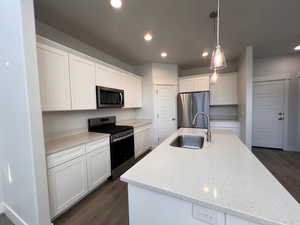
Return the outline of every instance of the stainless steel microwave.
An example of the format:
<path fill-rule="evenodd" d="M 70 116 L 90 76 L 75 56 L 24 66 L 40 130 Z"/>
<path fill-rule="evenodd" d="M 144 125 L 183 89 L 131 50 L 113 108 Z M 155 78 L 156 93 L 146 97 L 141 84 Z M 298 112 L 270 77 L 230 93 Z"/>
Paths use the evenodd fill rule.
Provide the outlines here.
<path fill-rule="evenodd" d="M 98 108 L 119 108 L 124 107 L 124 90 L 117 89 L 104 87 L 100 86 L 96 86 L 97 107 Z"/>

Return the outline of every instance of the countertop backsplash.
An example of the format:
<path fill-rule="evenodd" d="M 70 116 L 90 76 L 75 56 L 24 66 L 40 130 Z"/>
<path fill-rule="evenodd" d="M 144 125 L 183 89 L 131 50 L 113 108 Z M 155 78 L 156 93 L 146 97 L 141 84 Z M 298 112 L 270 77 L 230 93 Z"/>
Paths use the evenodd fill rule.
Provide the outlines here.
<path fill-rule="evenodd" d="M 223 106 L 211 106 L 210 109 L 210 119 L 213 120 L 238 120 L 238 106 L 236 105 L 227 105 Z"/>
<path fill-rule="evenodd" d="M 116 116 L 117 120 L 118 121 L 131 120 L 136 118 L 136 109 L 100 109 L 102 110 L 82 111 L 74 111 L 52 112 L 43 112 L 43 118 L 44 134 L 46 139 L 51 138 L 51 136 L 58 134 L 62 134 L 75 131 L 86 130 L 88 129 L 88 119 L 97 117 Z"/>

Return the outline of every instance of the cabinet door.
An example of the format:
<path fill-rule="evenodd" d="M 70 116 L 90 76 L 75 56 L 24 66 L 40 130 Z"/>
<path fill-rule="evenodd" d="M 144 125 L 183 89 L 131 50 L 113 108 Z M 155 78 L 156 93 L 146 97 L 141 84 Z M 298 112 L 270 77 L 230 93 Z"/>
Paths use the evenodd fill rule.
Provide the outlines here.
<path fill-rule="evenodd" d="M 67 52 L 60 50 L 38 43 L 37 48 L 38 67 L 40 86 L 42 111 L 71 110 L 70 86 L 69 67 L 69 63 L 68 56 Z"/>
<path fill-rule="evenodd" d="M 134 135 L 135 149 L 135 158 L 139 157 L 143 152 L 144 138 L 144 134 L 143 132 L 139 132 Z"/>
<path fill-rule="evenodd" d="M 152 149 L 152 142 L 153 138 L 152 133 L 152 127 L 147 128 L 144 132 L 144 151 L 149 150 L 151 147 Z"/>
<path fill-rule="evenodd" d="M 96 72 L 96 85 L 110 88 L 122 89 L 122 78 L 121 73 L 110 68 L 98 64 L 96 67 L 97 67 Z"/>
<path fill-rule="evenodd" d="M 211 105 L 231 105 L 238 104 L 237 93 L 237 74 L 235 73 L 231 73 L 233 74 L 228 74 L 220 75 L 216 83 L 212 84 L 211 85 Z"/>
<path fill-rule="evenodd" d="M 187 78 L 181 78 L 179 81 L 179 91 L 182 92 L 191 92 L 204 91 L 208 91 L 209 89 L 209 77 L 207 76 L 203 77 L 199 77 Z"/>
<path fill-rule="evenodd" d="M 111 174 L 110 153 L 110 149 L 109 145 L 106 146 L 97 148 L 91 152 L 87 154 L 87 158 L 88 186 L 88 190 L 90 191 L 95 188 L 106 180 Z"/>
<path fill-rule="evenodd" d="M 72 109 L 78 110 L 81 109 L 96 109 L 96 105 L 95 70 L 95 63 L 74 55 L 70 54 L 70 73 L 71 91 Z"/>
<path fill-rule="evenodd" d="M 194 86 L 194 90 L 197 91 L 209 91 L 209 77 L 207 76 L 205 77 L 201 77 L 195 78 L 193 82 Z"/>
<path fill-rule="evenodd" d="M 137 77 L 133 75 L 129 75 L 125 74 L 123 76 L 123 87 L 125 94 L 124 98 L 125 102 L 125 108 L 135 108 L 142 107 L 142 79 Z"/>
<path fill-rule="evenodd" d="M 226 217 L 226 225 L 259 225 L 259 224 L 245 220 L 237 217 L 233 216 L 227 214 Z"/>
<path fill-rule="evenodd" d="M 85 157 L 82 156 L 48 170 L 49 189 L 50 197 L 50 204 L 51 216 L 52 218 L 57 215 L 61 212 L 68 208 L 84 196 L 87 192 L 86 162 Z"/>

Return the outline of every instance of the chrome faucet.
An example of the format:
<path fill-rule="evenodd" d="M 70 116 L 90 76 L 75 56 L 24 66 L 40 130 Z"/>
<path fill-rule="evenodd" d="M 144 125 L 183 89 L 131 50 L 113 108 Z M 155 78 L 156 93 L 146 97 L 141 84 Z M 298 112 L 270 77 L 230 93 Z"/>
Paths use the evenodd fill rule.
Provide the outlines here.
<path fill-rule="evenodd" d="M 210 120 L 209 115 L 203 112 L 200 112 L 196 113 L 196 114 L 193 119 L 192 125 L 194 126 L 192 127 L 195 127 L 198 116 L 201 115 L 205 117 L 206 118 L 207 126 L 207 133 L 206 131 L 207 142 L 211 142 L 211 133 L 210 124 Z"/>

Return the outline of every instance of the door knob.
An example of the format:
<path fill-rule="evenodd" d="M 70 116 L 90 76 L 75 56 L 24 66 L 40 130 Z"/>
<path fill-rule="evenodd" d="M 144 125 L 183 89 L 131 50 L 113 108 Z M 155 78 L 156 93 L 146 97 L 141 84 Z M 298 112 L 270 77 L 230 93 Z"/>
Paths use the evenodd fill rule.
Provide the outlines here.
<path fill-rule="evenodd" d="M 177 119 L 173 118 L 172 117 L 172 121 L 175 121 Z"/>
<path fill-rule="evenodd" d="M 283 117 L 279 117 L 278 120 L 284 120 L 284 118 Z"/>
<path fill-rule="evenodd" d="M 283 115 L 283 112 L 279 112 L 278 115 L 281 116 Z"/>

